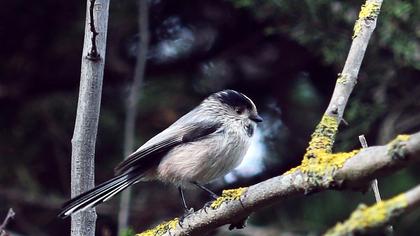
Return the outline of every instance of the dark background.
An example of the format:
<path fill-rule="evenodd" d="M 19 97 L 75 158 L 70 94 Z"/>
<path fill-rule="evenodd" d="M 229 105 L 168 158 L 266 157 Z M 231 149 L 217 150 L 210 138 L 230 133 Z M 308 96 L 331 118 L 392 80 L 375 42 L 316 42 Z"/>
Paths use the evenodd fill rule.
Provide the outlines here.
<path fill-rule="evenodd" d="M 328 103 L 337 75 L 341 70 L 351 43 L 352 29 L 362 1 L 228 0 L 155 0 L 150 2 L 150 30 L 151 38 L 146 69 L 146 77 L 140 93 L 136 126 L 136 145 L 141 144 L 195 106 L 210 93 L 228 88 L 243 92 L 254 100 L 265 120 L 259 131 L 259 142 L 265 151 L 259 158 L 258 173 L 248 174 L 247 167 L 234 173 L 235 181 L 220 180 L 209 186 L 220 193 L 223 188 L 249 185 L 280 174 L 299 163 L 311 133 Z M 17 212 L 16 218 L 6 228 L 22 235 L 60 235 L 69 233 L 70 221 L 55 218 L 60 206 L 70 195 L 70 170 L 71 140 L 74 124 L 80 74 L 80 62 L 83 40 L 86 1 L 67 1 L 45 0 L 35 1 L 16 0 L 1 2 L 0 21 L 0 222 L 10 206 Z M 420 130 L 420 22 L 420 1 L 386 0 L 383 5 L 377 28 L 372 37 L 359 76 L 359 81 L 346 109 L 345 118 L 349 125 L 341 126 L 335 147 L 336 151 L 359 148 L 358 135 L 365 134 L 370 145 L 384 144 L 400 133 L 412 133 Z M 138 39 L 137 26 L 137 1 L 111 1 L 103 94 L 96 150 L 96 182 L 101 182 L 112 176 L 113 168 L 122 158 L 124 117 L 128 88 L 133 76 Z M 279 235 L 286 232 L 292 235 L 317 235 L 345 218 L 362 202 L 370 204 L 373 200 L 373 193 L 341 192 L 329 191 L 308 196 L 294 197 L 253 214 L 248 229 L 236 231 L 231 235 Z M 182 208 L 175 188 L 158 183 L 146 183 L 135 186 L 130 224 L 136 233 L 165 220 L 181 215 Z M 387 198 L 415 186 L 420 180 L 417 165 L 379 180 L 382 195 Z M 116 235 L 116 219 L 118 202 L 116 198 L 98 207 L 97 235 Z M 414 235 L 419 229 L 420 211 L 416 210 L 401 218 L 395 225 L 396 235 Z M 187 198 L 197 209 L 209 199 L 199 191 L 187 191 Z M 219 235 L 229 235 L 226 230 Z"/>

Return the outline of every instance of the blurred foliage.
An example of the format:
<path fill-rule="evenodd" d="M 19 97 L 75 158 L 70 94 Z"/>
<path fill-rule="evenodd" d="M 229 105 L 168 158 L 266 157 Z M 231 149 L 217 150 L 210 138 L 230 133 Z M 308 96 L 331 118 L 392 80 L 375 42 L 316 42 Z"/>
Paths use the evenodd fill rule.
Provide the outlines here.
<path fill-rule="evenodd" d="M 146 69 L 146 79 L 141 92 L 136 128 L 136 142 L 139 146 L 195 106 L 209 93 L 226 88 L 241 90 L 254 100 L 266 121 L 260 128 L 265 146 L 264 171 L 255 176 L 238 175 L 237 181 L 230 184 L 221 179 L 209 187 L 219 190 L 226 187 L 246 186 L 282 173 L 300 161 L 311 133 L 328 103 L 337 75 L 344 64 L 351 41 L 352 30 L 362 1 L 224 0 L 152 0 L 151 5 L 150 24 L 151 42 Z M 18 0 L 5 2 L 0 10 L 0 107 L 0 215 L 4 215 L 10 206 L 17 212 L 16 219 L 10 223 L 10 230 L 26 235 L 61 235 L 69 229 L 69 221 L 54 219 L 61 202 L 69 197 L 71 143 L 77 99 L 84 26 L 85 2 L 61 2 L 46 0 L 32 2 Z M 370 145 L 384 144 L 400 133 L 420 131 L 420 24 L 420 1 L 384 0 L 376 30 L 371 39 L 359 76 L 359 82 L 350 100 L 344 116 L 349 126 L 341 125 L 335 150 L 348 150 L 359 147 L 357 136 L 364 133 Z M 137 3 L 133 0 L 111 2 L 105 75 L 96 153 L 96 180 L 100 182 L 112 176 L 113 167 L 122 159 L 124 106 L 135 63 L 137 42 L 141 36 L 137 34 Z M 273 228 L 296 235 L 317 235 L 347 216 L 360 202 L 373 203 L 372 193 L 330 192 L 294 197 L 252 215 L 250 224 L 265 229 Z M 135 188 L 131 222 L 135 233 L 163 220 L 182 214 L 182 208 L 175 188 L 154 183 L 144 183 Z M 385 197 L 390 197 L 419 183 L 419 173 L 413 167 L 378 181 Z M 118 201 L 112 200 L 98 207 L 98 235 L 116 235 L 116 212 Z M 416 211 L 399 220 L 394 227 L 398 235 L 412 235 L 420 230 L 418 222 L 420 213 Z M 192 190 L 187 192 L 187 199 L 197 209 L 208 200 L 205 194 Z"/>
<path fill-rule="evenodd" d="M 304 46 L 312 49 L 316 48 L 317 53 L 322 55 L 324 62 L 330 64 L 341 65 L 347 55 L 349 42 L 350 42 L 354 23 L 361 5 L 361 1 L 304 1 L 282 0 L 255 1 L 245 0 L 231 0 L 236 7 L 241 8 L 246 8 L 253 12 L 255 16 L 258 20 L 272 22 L 266 31 L 271 34 L 277 32 L 287 34 Z M 375 53 L 381 50 L 388 50 L 393 54 L 394 66 L 402 67 L 411 66 L 420 70 L 420 41 L 416 39 L 420 38 L 420 30 L 418 24 L 420 17 L 420 2 L 415 0 L 407 1 L 392 0 L 384 2 L 381 10 L 380 17 L 374 36 L 376 43 L 369 44 L 369 51 Z"/>
<path fill-rule="evenodd" d="M 118 235 L 121 236 L 134 236 L 136 234 L 134 230 L 130 228 L 125 230 L 124 230 Z"/>

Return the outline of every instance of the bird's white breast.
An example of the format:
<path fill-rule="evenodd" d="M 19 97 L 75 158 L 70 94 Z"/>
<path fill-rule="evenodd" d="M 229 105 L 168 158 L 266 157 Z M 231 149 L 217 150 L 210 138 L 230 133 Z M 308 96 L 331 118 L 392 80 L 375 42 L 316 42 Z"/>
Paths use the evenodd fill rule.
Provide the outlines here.
<path fill-rule="evenodd" d="M 240 164 L 250 145 L 250 137 L 245 134 L 243 127 L 236 127 L 232 127 L 210 135 L 205 138 L 192 142 L 182 144 L 172 149 L 163 158 L 156 170 L 157 178 L 164 182 L 171 182 L 176 184 L 185 186 L 194 181 L 205 184 L 213 180 L 226 174 Z"/>

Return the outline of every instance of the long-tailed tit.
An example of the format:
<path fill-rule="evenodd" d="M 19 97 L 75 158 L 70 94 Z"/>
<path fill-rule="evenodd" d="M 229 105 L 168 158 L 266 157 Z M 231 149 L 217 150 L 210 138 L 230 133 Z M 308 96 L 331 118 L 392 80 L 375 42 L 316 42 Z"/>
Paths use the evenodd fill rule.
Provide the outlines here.
<path fill-rule="evenodd" d="M 183 188 L 195 185 L 211 194 L 213 198 L 218 196 L 202 185 L 226 174 L 236 167 L 242 160 L 248 149 L 257 123 L 262 121 L 252 100 L 243 94 L 233 90 L 225 90 L 213 94 L 206 98 L 198 106 L 144 144 L 115 168 L 116 176 L 88 191 L 68 201 L 63 207 L 59 217 L 64 218 L 74 213 L 100 204 L 135 183 L 143 181 L 157 180 L 178 186 L 183 202 L 184 208 L 188 211 L 183 194 Z"/>

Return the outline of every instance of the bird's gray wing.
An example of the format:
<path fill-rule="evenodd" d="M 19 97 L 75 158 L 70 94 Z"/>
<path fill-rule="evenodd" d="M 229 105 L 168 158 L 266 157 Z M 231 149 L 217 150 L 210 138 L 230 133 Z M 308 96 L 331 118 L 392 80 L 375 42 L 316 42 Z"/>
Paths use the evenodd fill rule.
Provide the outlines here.
<path fill-rule="evenodd" d="M 129 157 L 118 165 L 115 169 L 115 174 L 120 174 L 133 169 L 140 169 L 144 171 L 158 164 L 163 156 L 174 147 L 180 144 L 199 140 L 217 131 L 223 125 L 220 123 L 200 121 L 179 127 L 179 125 L 171 126 L 154 137 L 129 156 Z"/>

